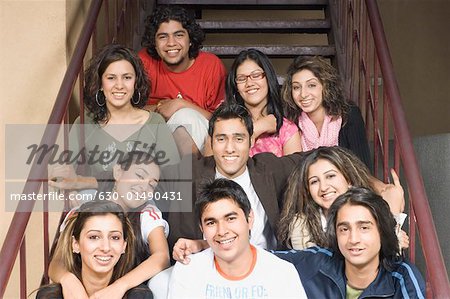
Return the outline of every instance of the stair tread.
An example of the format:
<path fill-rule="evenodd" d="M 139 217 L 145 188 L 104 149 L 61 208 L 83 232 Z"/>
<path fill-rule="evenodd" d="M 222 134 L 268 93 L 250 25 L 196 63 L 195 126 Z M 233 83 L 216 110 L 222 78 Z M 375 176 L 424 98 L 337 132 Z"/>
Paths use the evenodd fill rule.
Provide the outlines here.
<path fill-rule="evenodd" d="M 330 56 L 334 56 L 336 51 L 334 45 L 324 46 L 306 46 L 288 45 L 284 46 L 276 45 L 263 45 L 241 46 L 219 45 L 205 45 L 202 50 L 210 52 L 222 57 L 227 56 L 236 56 L 241 51 L 250 48 L 254 48 L 259 50 L 269 56 L 293 57 L 300 55 L 311 55 Z"/>
<path fill-rule="evenodd" d="M 303 19 L 299 20 L 228 20 L 197 20 L 197 23 L 201 26 L 203 30 L 209 31 L 234 30 L 238 31 L 247 30 L 285 30 L 287 29 L 296 31 L 309 30 L 314 30 L 321 31 L 330 29 L 331 27 L 329 20 L 321 19 Z"/>
<path fill-rule="evenodd" d="M 229 0 L 225 1 L 209 0 L 158 0 L 156 4 L 164 4 L 187 5 L 247 5 L 274 5 L 278 6 L 283 5 L 310 5 L 314 6 L 321 5 L 328 5 L 329 0 Z"/>

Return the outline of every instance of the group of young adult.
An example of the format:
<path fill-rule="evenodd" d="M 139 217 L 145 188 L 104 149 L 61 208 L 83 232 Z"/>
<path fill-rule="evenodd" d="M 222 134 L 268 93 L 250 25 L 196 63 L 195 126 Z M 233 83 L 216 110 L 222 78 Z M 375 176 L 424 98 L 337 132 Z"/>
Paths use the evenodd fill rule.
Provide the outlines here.
<path fill-rule="evenodd" d="M 400 231 L 404 206 L 403 190 L 394 171 L 394 184 L 384 184 L 369 174 L 370 155 L 362 117 L 358 108 L 346 100 L 336 70 L 321 57 L 298 57 L 290 66 L 281 91 L 274 68 L 265 54 L 255 49 L 244 50 L 237 56 L 227 76 L 223 63 L 213 54 L 200 51 L 205 35 L 192 16 L 181 7 L 159 5 L 147 21 L 142 50 L 137 54 L 121 45 L 108 45 L 94 56 L 86 72 L 84 94 L 87 111 L 86 125 L 74 125 L 70 131 L 71 150 L 88 156 L 100 152 L 101 159 L 86 159 L 88 171 L 80 173 L 78 163 L 55 167 L 49 171 L 49 186 L 75 192 L 95 192 L 95 200 L 73 208 L 66 216 L 50 267 L 50 278 L 58 284 L 41 288 L 38 293 L 39 298 L 220 298 L 358 298 L 365 295 L 392 298 L 422 298 L 424 293 L 423 279 L 413 265 L 402 260 L 401 248 L 408 248 L 408 236 Z M 151 200 L 156 191 L 162 194 L 176 193 L 179 200 L 171 200 L 162 214 L 158 202 Z M 176 265 L 164 271 L 170 264 L 170 251 Z M 305 251 L 266 251 L 293 248 Z"/>

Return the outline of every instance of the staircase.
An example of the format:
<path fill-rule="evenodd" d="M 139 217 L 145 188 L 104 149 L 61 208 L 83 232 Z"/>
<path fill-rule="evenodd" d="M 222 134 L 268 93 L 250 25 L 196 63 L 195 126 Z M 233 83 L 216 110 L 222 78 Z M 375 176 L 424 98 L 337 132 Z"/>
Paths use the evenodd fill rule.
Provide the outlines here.
<path fill-rule="evenodd" d="M 203 50 L 214 53 L 222 59 L 228 68 L 239 52 L 250 47 L 258 49 L 270 57 L 279 76 L 279 83 L 283 81 L 282 75 L 293 58 L 302 55 L 317 55 L 329 58 L 335 64 L 336 52 L 332 31 L 328 0 L 261 0 L 221 1 L 207 0 L 199 1 L 167 0 L 159 0 L 156 4 L 166 4 L 179 5 L 195 12 L 198 22 L 206 33 L 206 39 Z"/>
<path fill-rule="evenodd" d="M 89 41 L 94 51 L 107 42 L 116 41 L 138 49 L 137 36 L 142 33 L 142 20 L 156 5 L 167 4 L 181 5 L 195 12 L 199 23 L 208 34 L 203 49 L 217 54 L 228 67 L 241 50 L 251 47 L 259 49 L 270 57 L 282 82 L 285 71 L 292 58 L 301 55 L 318 55 L 326 57 L 338 68 L 350 99 L 359 105 L 365 118 L 367 134 L 373 143 L 374 169 L 382 169 L 374 175 L 387 182 L 389 168 L 401 169 L 405 178 L 403 185 L 408 194 L 411 248 L 419 247 L 423 253 L 426 265 L 423 271 L 427 281 L 427 298 L 450 298 L 450 287 L 430 208 L 407 125 L 383 27 L 375 0 L 230 0 L 226 1 L 212 0 L 91 0 L 91 8 L 55 102 L 48 124 L 59 124 L 68 120 L 68 104 L 78 77 L 82 79 L 83 61 L 89 59 L 88 48 Z M 16 259 L 20 258 L 20 298 L 27 298 L 27 268 L 25 234 L 30 214 L 16 212 L 0 252 L 0 299 L 4 296 Z M 48 216 L 44 211 L 44 256 L 43 283 L 48 282 L 47 269 L 49 254 Z M 25 183 L 23 194 L 29 194 L 47 190 L 47 182 L 30 182 Z M 56 138 L 56 133 L 46 129 L 42 140 L 49 143 Z M 46 169 L 33 165 L 29 178 L 44 174 Z M 413 263 L 416 255 L 413 249 L 408 253 Z M 109 21 L 108 15 L 116 15 L 116 20 Z M 32 206 L 25 209 L 31 211 L 34 203 L 24 203 Z"/>

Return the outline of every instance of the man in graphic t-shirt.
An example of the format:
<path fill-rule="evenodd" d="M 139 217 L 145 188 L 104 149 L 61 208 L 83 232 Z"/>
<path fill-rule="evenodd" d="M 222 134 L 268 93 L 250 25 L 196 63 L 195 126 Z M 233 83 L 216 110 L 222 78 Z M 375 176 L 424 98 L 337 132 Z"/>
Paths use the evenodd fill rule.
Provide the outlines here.
<path fill-rule="evenodd" d="M 250 245 L 250 234 L 253 224 L 253 212 L 246 194 L 240 185 L 233 181 L 226 179 L 217 179 L 203 187 L 195 204 L 196 215 L 205 238 L 211 248 L 190 256 L 190 263 L 186 265 L 178 262 L 174 265 L 169 284 L 169 298 L 289 298 L 307 298 L 298 274 L 292 264 L 284 261 L 264 250 Z"/>

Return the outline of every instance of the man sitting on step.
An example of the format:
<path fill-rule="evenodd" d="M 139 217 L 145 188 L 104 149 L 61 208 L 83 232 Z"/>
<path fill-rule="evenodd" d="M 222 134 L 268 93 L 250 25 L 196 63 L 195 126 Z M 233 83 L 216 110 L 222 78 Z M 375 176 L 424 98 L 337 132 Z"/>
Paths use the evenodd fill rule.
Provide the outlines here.
<path fill-rule="evenodd" d="M 202 152 L 205 139 L 207 135 L 208 123 L 211 114 L 224 99 L 224 85 L 226 74 L 226 70 L 220 59 L 212 53 L 200 51 L 205 34 L 195 20 L 195 16 L 190 14 L 183 8 L 176 6 L 158 6 L 154 12 L 146 19 L 146 29 L 142 41 L 143 48 L 139 53 L 151 83 L 151 92 L 147 107 L 162 114 L 174 132 L 174 136 L 181 154 Z"/>

